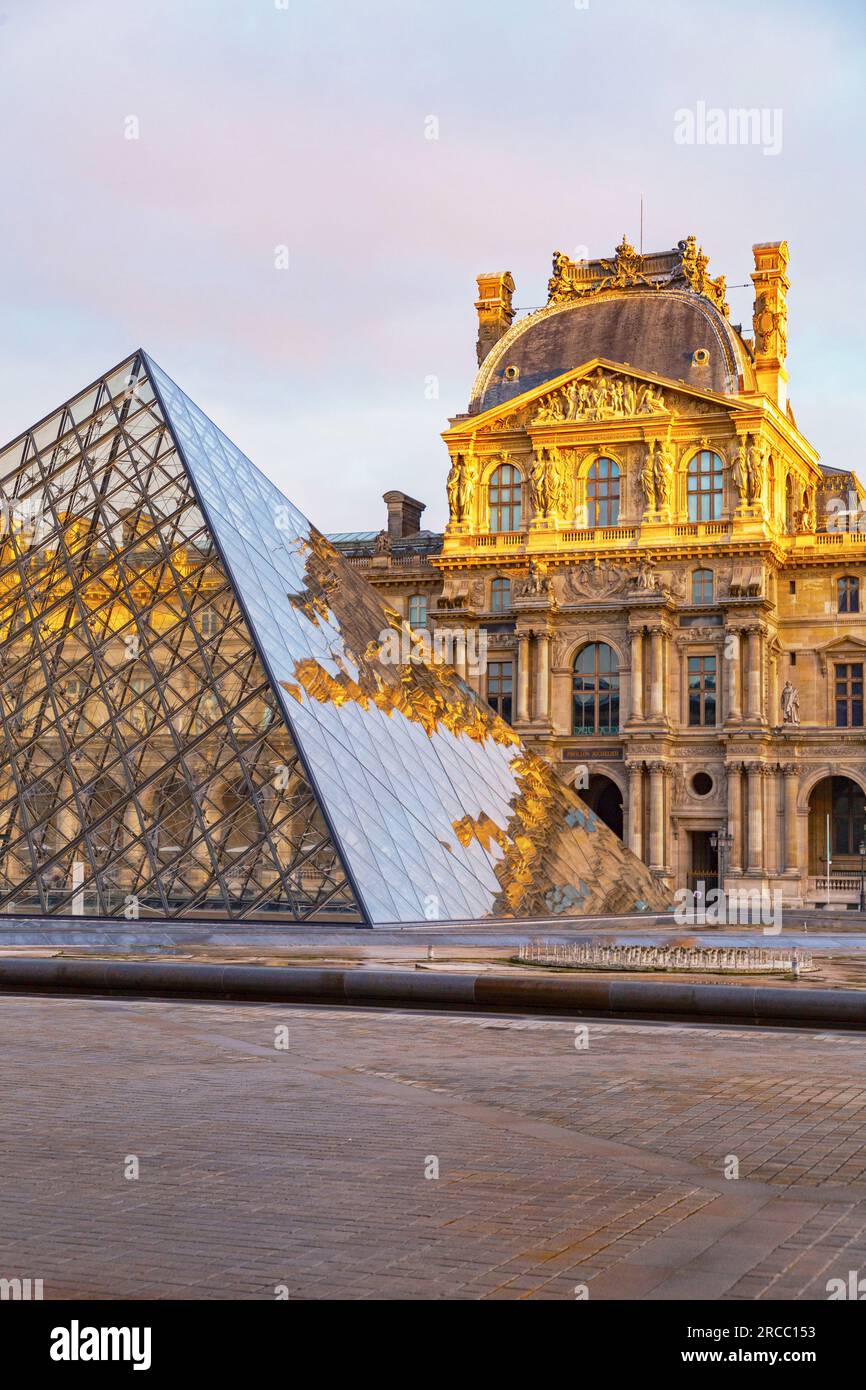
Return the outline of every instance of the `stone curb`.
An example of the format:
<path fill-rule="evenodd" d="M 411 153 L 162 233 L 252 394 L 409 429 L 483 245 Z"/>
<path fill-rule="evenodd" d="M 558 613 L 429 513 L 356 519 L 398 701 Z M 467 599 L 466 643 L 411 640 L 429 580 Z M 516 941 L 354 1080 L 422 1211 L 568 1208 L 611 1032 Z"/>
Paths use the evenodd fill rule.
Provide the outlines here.
<path fill-rule="evenodd" d="M 866 1029 L 866 991 L 713 984 L 688 984 L 494 975 L 486 972 L 475 975 L 393 970 L 355 970 L 178 963 L 154 963 L 18 958 L 0 960 L 0 993 L 49 993 L 167 997 L 322 1004 L 391 1005 L 461 1009 L 543 1011 L 569 1014 L 761 1023 L 814 1024 Z"/>

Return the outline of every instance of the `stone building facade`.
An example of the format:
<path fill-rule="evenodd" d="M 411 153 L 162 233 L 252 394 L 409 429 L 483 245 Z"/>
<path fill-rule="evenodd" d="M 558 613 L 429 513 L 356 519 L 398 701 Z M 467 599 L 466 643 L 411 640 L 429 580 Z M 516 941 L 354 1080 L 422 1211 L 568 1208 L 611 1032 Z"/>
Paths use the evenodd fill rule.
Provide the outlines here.
<path fill-rule="evenodd" d="M 509 273 L 478 276 L 478 370 L 467 409 L 447 427 L 449 522 L 444 536 L 420 529 L 422 504 L 398 492 L 386 494 L 389 526 L 381 532 L 332 538 L 413 626 L 447 629 L 465 675 L 653 869 L 662 871 L 672 887 L 715 885 L 781 890 L 787 903 L 858 905 L 866 787 L 863 680 L 866 663 L 866 494 L 852 471 L 825 466 L 799 429 L 786 391 L 788 249 L 784 242 L 754 246 L 752 332 L 730 322 L 723 277 L 711 278 L 703 251 L 690 236 L 669 252 L 640 255 L 624 238 L 611 259 L 576 263 L 556 253 L 546 306 L 518 319 L 512 305 L 514 283 Z M 484 669 L 466 669 L 459 635 L 484 632 L 488 657 Z"/>

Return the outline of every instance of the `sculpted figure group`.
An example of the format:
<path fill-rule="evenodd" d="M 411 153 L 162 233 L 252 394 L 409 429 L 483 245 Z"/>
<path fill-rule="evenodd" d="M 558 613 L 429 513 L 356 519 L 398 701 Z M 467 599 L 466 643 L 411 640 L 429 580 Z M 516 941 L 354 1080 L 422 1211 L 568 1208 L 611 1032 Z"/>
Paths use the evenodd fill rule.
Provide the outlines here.
<path fill-rule="evenodd" d="M 660 441 L 653 440 L 648 443 L 641 472 L 641 485 L 648 512 L 663 512 L 670 508 L 672 485 L 676 463 L 675 450 L 670 440 Z"/>
<path fill-rule="evenodd" d="M 464 523 L 470 519 L 470 512 L 478 477 L 478 463 L 472 454 L 468 455 L 459 454 L 453 457 L 446 484 L 451 522 Z"/>
<path fill-rule="evenodd" d="M 764 483 L 769 453 L 766 444 L 760 446 L 754 439 L 749 445 L 749 436 L 742 436 L 731 467 L 732 480 L 737 491 L 742 505 L 754 506 L 759 504 L 763 495 Z"/>
<path fill-rule="evenodd" d="M 535 451 L 530 471 L 530 490 L 533 508 L 536 515 L 571 521 L 573 514 L 572 482 L 574 465 L 572 452 L 553 448 L 540 447 Z"/>
<path fill-rule="evenodd" d="M 613 376 L 599 371 L 595 377 L 571 383 L 559 391 L 543 398 L 532 424 L 550 424 L 576 420 L 601 420 L 611 418 L 658 414 L 668 410 L 663 392 L 651 384 L 642 387 L 632 379 Z"/>

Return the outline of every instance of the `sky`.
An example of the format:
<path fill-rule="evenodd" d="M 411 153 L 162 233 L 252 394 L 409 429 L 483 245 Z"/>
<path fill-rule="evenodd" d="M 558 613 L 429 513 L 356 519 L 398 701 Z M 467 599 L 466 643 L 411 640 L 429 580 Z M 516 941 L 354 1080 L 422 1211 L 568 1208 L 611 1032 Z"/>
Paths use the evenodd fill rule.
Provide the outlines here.
<path fill-rule="evenodd" d="M 318 526 L 330 532 L 381 527 L 384 491 L 398 487 L 428 503 L 423 525 L 442 528 L 448 455 L 439 434 L 467 404 L 476 367 L 476 274 L 510 269 L 519 308 L 544 304 L 552 252 L 609 257 L 624 231 L 636 244 L 644 199 L 644 250 L 667 250 L 692 231 L 731 286 L 732 320 L 751 330 L 753 243 L 786 238 L 790 247 L 788 388 L 799 426 L 830 465 L 866 472 L 864 256 L 866 71 L 866 6 L 844 0 L 724 0 L 531 0 L 0 0 L 0 316 L 0 442 L 10 439 L 141 345 Z M 680 143 L 675 132 L 701 102 L 707 109 L 757 107 L 766 113 L 768 139 L 751 144 Z"/>

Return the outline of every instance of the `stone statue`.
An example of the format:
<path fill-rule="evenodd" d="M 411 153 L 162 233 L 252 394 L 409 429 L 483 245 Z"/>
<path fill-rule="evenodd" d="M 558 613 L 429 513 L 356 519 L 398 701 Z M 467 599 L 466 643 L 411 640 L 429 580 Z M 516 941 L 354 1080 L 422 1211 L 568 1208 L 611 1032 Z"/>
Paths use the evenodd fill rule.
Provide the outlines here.
<path fill-rule="evenodd" d="M 737 490 L 741 504 L 745 504 L 748 496 L 748 471 L 747 436 L 741 440 L 732 464 L 731 474 L 733 483 Z"/>
<path fill-rule="evenodd" d="M 540 596 L 550 592 L 550 580 L 545 569 L 536 559 L 531 557 L 528 563 L 528 575 L 520 587 L 520 592 L 524 595 Z"/>
<path fill-rule="evenodd" d="M 763 452 L 755 441 L 747 451 L 746 472 L 747 498 L 749 505 L 754 505 L 760 501 L 763 485 Z"/>
<path fill-rule="evenodd" d="M 654 590 L 658 587 L 656 578 L 653 567 L 647 558 L 643 557 L 640 561 L 634 581 L 636 588 L 640 590 Z"/>
<path fill-rule="evenodd" d="M 381 530 L 377 535 L 375 541 L 375 553 L 378 555 L 386 555 L 390 554 L 392 546 L 390 536 L 386 530 Z"/>
<path fill-rule="evenodd" d="M 459 518 L 459 483 L 463 456 L 457 455 L 452 458 L 451 467 L 448 474 L 446 485 L 450 518 L 451 523 L 456 523 Z"/>
<path fill-rule="evenodd" d="M 464 459 L 461 468 L 458 483 L 457 497 L 458 507 L 458 520 L 463 522 L 467 520 L 474 495 L 478 472 L 478 465 L 471 455 L 468 459 Z"/>
<path fill-rule="evenodd" d="M 549 464 L 549 475 L 548 488 L 550 513 L 562 520 L 569 521 L 573 512 L 572 499 L 572 471 L 573 461 L 571 453 L 557 450 L 552 453 Z"/>
<path fill-rule="evenodd" d="M 788 679 L 781 693 L 780 700 L 784 724 L 800 725 L 799 702 L 798 691 Z"/>
<path fill-rule="evenodd" d="M 656 445 L 654 441 L 650 441 L 647 446 L 646 452 L 640 475 L 641 486 L 645 498 L 647 511 L 652 512 L 656 510 L 655 470 L 654 459 Z"/>
<path fill-rule="evenodd" d="M 534 454 L 529 476 L 530 492 L 533 508 L 536 515 L 543 517 L 548 515 L 550 501 L 548 483 L 548 468 L 544 449 L 539 449 Z"/>
<path fill-rule="evenodd" d="M 671 485 L 675 466 L 673 448 L 669 440 L 659 444 L 656 450 L 653 463 L 653 471 L 656 505 L 656 509 L 660 511 L 667 508 L 669 504 Z"/>

